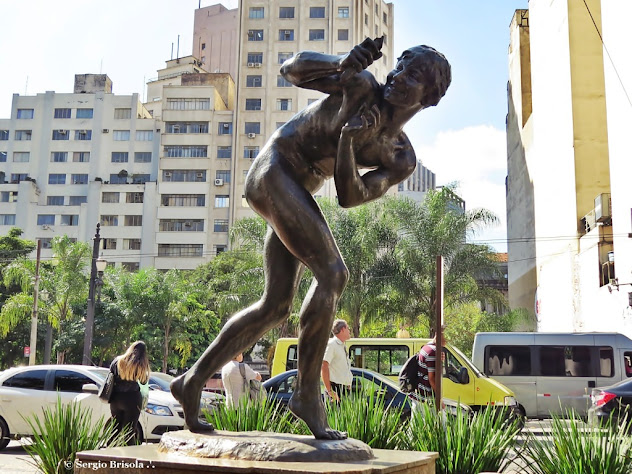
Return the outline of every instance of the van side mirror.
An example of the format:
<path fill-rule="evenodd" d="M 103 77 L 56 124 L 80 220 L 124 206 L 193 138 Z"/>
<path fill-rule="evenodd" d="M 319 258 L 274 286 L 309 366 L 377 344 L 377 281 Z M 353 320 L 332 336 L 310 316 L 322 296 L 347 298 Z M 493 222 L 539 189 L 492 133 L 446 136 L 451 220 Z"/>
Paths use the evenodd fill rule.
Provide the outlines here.
<path fill-rule="evenodd" d="M 461 367 L 458 376 L 459 383 L 466 385 L 468 384 L 470 380 L 469 378 L 469 374 L 466 367 Z"/>

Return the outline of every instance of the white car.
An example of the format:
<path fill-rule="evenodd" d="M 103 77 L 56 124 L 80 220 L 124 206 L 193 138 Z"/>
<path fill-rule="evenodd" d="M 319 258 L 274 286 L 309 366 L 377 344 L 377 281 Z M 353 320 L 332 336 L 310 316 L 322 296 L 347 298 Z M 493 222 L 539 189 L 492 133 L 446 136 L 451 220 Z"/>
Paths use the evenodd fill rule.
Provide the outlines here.
<path fill-rule="evenodd" d="M 74 401 L 92 409 L 92 416 L 95 421 L 102 416 L 110 418 L 109 404 L 101 402 L 97 395 L 98 390 L 104 381 L 109 369 L 78 365 L 35 365 L 8 369 L 0 374 L 0 449 L 4 449 L 10 440 L 33 435 L 31 428 L 22 417 L 43 416 L 43 408 L 48 407 L 52 409 L 56 408 L 58 394 L 63 404 Z M 162 434 L 167 431 L 180 430 L 184 428 L 184 414 L 181 406 L 170 393 L 150 389 L 147 407 L 141 414 L 140 421 L 142 438 L 148 440 L 159 440 Z"/>

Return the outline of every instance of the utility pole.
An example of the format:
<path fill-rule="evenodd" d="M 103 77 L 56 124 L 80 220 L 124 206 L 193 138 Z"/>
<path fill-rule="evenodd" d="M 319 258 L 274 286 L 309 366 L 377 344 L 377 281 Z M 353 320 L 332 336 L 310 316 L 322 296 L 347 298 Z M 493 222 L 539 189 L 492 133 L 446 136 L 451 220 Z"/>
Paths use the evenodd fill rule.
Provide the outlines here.
<path fill-rule="evenodd" d="M 40 277 L 39 273 L 40 265 L 41 245 L 41 241 L 39 238 L 37 242 L 36 261 L 36 265 L 34 287 L 34 298 L 32 315 L 30 336 L 29 359 L 29 365 L 34 365 L 36 360 L 37 327 L 38 325 L 38 310 L 39 288 Z"/>
<path fill-rule="evenodd" d="M 99 246 L 101 238 L 100 235 L 100 223 L 96 223 L 96 232 L 93 241 L 93 249 L 91 261 L 91 266 L 89 286 L 89 292 L 87 304 L 86 322 L 82 365 L 92 365 L 91 355 L 95 308 L 95 295 L 97 275 L 97 268 L 96 261 L 98 257 Z"/>
<path fill-rule="evenodd" d="M 436 351 L 435 374 L 435 404 L 437 411 L 441 411 L 442 395 L 443 351 L 443 314 L 444 292 L 444 260 L 442 256 L 437 256 L 436 259 L 436 310 L 435 319 L 436 327 L 435 331 L 436 337 Z"/>

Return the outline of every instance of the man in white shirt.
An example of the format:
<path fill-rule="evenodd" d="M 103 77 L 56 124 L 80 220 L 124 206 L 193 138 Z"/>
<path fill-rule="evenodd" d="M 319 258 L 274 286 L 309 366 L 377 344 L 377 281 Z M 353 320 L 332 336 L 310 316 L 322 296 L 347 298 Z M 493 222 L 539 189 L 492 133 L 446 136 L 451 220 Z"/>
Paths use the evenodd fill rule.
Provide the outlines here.
<path fill-rule="evenodd" d="M 239 367 L 243 360 L 243 354 L 239 353 L 234 359 L 229 362 L 222 368 L 221 375 L 226 397 L 226 402 L 229 408 L 233 408 L 239 406 L 239 399 L 244 396 L 249 396 L 249 392 L 244 391 L 245 382 Z M 246 380 L 249 384 L 250 380 L 261 380 L 261 374 L 255 371 L 248 365 L 244 364 Z"/>
<path fill-rule="evenodd" d="M 352 382 L 352 374 L 350 368 L 350 364 L 346 349 L 345 342 L 351 338 L 350 330 L 346 322 L 341 319 L 334 320 L 332 331 L 334 335 L 328 342 L 321 368 L 321 375 L 328 395 L 335 401 L 339 401 L 339 396 L 346 391 L 350 390 Z"/>

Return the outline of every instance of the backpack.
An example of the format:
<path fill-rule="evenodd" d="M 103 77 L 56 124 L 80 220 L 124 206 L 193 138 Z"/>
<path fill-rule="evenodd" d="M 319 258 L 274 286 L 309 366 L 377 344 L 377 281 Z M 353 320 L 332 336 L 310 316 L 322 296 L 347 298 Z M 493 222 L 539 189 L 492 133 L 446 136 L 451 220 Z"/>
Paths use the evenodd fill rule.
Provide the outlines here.
<path fill-rule="evenodd" d="M 416 353 L 407 360 L 400 371 L 398 378 L 401 391 L 407 393 L 416 391 L 418 389 L 419 377 L 419 361 L 419 353 Z"/>
<path fill-rule="evenodd" d="M 264 399 L 266 396 L 266 391 L 263 386 L 261 381 L 254 379 L 248 381 L 246 376 L 244 363 L 239 363 L 239 369 L 244 381 L 244 393 L 248 393 L 249 399 L 254 401 Z"/>

